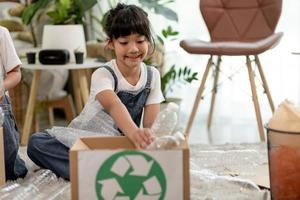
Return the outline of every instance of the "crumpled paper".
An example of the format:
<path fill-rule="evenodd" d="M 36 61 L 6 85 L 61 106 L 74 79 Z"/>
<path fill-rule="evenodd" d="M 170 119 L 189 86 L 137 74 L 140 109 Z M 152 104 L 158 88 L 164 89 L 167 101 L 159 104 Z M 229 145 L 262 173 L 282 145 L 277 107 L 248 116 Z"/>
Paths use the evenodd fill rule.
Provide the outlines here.
<path fill-rule="evenodd" d="M 300 107 L 296 107 L 292 102 L 288 100 L 284 100 L 279 106 L 274 113 L 273 117 L 270 119 L 269 124 L 269 128 L 276 130 L 288 132 L 300 132 Z"/>

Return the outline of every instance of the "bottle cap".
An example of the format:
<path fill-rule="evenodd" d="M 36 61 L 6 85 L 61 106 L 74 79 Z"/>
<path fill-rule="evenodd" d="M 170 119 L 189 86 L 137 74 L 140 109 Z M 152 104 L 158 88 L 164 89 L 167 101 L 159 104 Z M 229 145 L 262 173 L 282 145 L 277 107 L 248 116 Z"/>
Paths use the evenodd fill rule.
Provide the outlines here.
<path fill-rule="evenodd" d="M 167 109 L 175 112 L 177 112 L 179 110 L 179 106 L 175 103 L 174 102 L 170 102 L 169 104 L 168 102 Z"/>

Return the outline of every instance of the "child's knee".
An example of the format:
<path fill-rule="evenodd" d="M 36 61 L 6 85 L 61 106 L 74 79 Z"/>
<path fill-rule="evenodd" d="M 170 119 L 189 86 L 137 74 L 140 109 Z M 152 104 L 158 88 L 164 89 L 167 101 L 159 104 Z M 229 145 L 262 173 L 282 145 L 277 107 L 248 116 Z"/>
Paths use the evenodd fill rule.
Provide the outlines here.
<path fill-rule="evenodd" d="M 27 149 L 27 153 L 30 158 L 33 156 L 34 156 L 40 152 L 41 150 L 42 152 L 43 146 L 43 142 L 41 141 L 42 139 L 40 135 L 40 133 L 37 133 L 33 135 L 29 138 Z"/>

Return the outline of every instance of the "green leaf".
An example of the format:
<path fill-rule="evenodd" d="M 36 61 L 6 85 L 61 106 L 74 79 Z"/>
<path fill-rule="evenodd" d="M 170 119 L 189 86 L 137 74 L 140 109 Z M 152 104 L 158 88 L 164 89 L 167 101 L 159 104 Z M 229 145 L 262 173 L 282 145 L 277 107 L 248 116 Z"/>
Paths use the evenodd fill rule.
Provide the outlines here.
<path fill-rule="evenodd" d="M 155 1 L 151 0 L 138 0 L 138 1 L 142 6 L 142 7 L 146 8 L 150 10 L 154 7 L 158 5 L 159 4 Z"/>
<path fill-rule="evenodd" d="M 97 4 L 97 0 L 74 0 L 74 2 L 80 9 L 81 10 L 84 12 L 90 9 L 96 4 Z"/>
<path fill-rule="evenodd" d="M 170 20 L 178 22 L 178 18 L 177 13 L 170 9 L 162 5 L 158 5 L 160 6 L 155 6 L 154 8 L 154 12 L 157 14 L 159 14 Z"/>
<path fill-rule="evenodd" d="M 178 77 L 180 77 L 182 73 L 182 69 L 180 68 L 179 70 Z"/>
<path fill-rule="evenodd" d="M 163 93 L 165 97 L 168 92 L 172 91 L 175 86 L 179 84 L 183 84 L 190 83 L 195 80 L 198 80 L 197 75 L 199 74 L 196 72 L 192 72 L 192 69 L 187 66 L 180 68 L 176 68 L 175 64 L 174 66 L 173 64 L 170 68 L 161 79 L 161 86 Z"/>
<path fill-rule="evenodd" d="M 159 42 L 163 45 L 164 45 L 164 43 L 163 39 L 159 36 L 157 34 L 157 38 Z"/>
<path fill-rule="evenodd" d="M 43 9 L 52 1 L 54 0 L 40 0 L 38 1 L 34 2 L 36 3 L 31 4 L 23 11 L 22 16 L 22 20 L 25 25 L 27 25 L 31 23 L 33 17 L 34 17 L 38 10 Z"/>
<path fill-rule="evenodd" d="M 187 71 L 187 66 L 185 66 L 184 69 L 184 75 L 186 75 Z"/>

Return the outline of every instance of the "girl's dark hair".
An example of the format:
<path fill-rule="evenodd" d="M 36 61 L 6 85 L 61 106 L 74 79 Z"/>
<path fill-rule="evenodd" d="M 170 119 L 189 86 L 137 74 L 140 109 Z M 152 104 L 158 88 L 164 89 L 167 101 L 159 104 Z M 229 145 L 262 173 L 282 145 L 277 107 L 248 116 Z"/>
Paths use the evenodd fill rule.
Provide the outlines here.
<path fill-rule="evenodd" d="M 137 6 L 133 5 L 128 5 L 120 3 L 118 3 L 116 7 L 110 10 L 105 14 L 104 23 L 104 30 L 110 40 L 113 39 L 119 38 L 121 36 L 127 36 L 133 33 L 138 33 L 136 34 L 144 35 L 153 45 L 153 39 L 151 35 L 150 24 L 149 20 L 148 19 L 148 15 L 144 10 Z"/>

